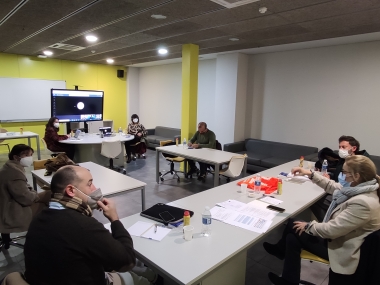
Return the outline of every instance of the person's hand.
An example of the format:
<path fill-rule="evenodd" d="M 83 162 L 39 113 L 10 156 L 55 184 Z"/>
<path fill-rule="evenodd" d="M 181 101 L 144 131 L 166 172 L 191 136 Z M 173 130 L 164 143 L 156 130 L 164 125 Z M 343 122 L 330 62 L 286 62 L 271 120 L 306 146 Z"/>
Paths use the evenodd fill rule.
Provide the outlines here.
<path fill-rule="evenodd" d="M 193 144 L 190 142 L 188 142 L 188 146 L 191 147 L 192 147 Z"/>
<path fill-rule="evenodd" d="M 72 136 L 69 134 L 67 134 L 66 137 L 69 138 Z"/>
<path fill-rule="evenodd" d="M 199 144 L 193 144 L 192 147 L 196 149 L 199 148 Z"/>
<path fill-rule="evenodd" d="M 303 168 L 301 167 L 294 167 L 293 169 L 292 167 L 291 173 L 295 176 L 302 176 L 307 175 L 309 178 L 311 175 L 311 171 Z"/>
<path fill-rule="evenodd" d="M 115 221 L 119 219 L 116 209 L 116 205 L 115 204 L 112 200 L 105 198 L 101 201 L 97 201 L 97 203 L 100 208 L 100 210 L 102 210 L 105 217 L 111 222 Z"/>
<path fill-rule="evenodd" d="M 141 133 L 137 133 L 137 136 L 140 137 L 143 135 Z"/>
<path fill-rule="evenodd" d="M 295 229 L 295 232 L 300 234 L 298 235 L 300 235 L 305 231 L 305 227 L 307 224 L 307 222 L 295 221 L 294 224 L 293 229 Z"/>
<path fill-rule="evenodd" d="M 327 178 L 330 179 L 330 175 L 326 173 L 324 173 L 321 175 Z"/>

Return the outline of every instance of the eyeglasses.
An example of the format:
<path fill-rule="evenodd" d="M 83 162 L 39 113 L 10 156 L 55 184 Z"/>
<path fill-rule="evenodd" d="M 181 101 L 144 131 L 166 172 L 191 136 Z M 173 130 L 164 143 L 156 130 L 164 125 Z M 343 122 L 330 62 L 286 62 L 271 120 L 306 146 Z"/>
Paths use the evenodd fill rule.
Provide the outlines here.
<path fill-rule="evenodd" d="M 342 173 L 345 174 L 349 173 L 348 174 L 351 172 L 347 171 L 346 171 L 342 169 Z"/>

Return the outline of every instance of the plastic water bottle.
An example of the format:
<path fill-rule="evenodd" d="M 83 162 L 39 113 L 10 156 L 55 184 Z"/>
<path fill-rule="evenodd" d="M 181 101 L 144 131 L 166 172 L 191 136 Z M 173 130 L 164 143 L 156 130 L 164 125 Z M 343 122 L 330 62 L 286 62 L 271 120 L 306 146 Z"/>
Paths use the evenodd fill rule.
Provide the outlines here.
<path fill-rule="evenodd" d="M 323 161 L 321 173 L 323 174 L 327 174 L 328 164 L 327 160 L 326 159 Z"/>
<path fill-rule="evenodd" d="M 187 144 L 186 139 L 185 137 L 183 140 L 183 148 L 187 148 Z"/>
<path fill-rule="evenodd" d="M 121 137 L 122 133 L 123 132 L 121 127 L 119 127 L 118 132 Z"/>
<path fill-rule="evenodd" d="M 210 236 L 211 234 L 211 223 L 212 219 L 210 209 L 207 205 L 205 208 L 205 209 L 202 214 L 202 228 L 201 235 L 204 236 Z"/>
<path fill-rule="evenodd" d="M 254 183 L 254 190 L 255 194 L 260 194 L 261 188 L 261 178 L 260 174 L 257 174 L 256 179 Z"/>

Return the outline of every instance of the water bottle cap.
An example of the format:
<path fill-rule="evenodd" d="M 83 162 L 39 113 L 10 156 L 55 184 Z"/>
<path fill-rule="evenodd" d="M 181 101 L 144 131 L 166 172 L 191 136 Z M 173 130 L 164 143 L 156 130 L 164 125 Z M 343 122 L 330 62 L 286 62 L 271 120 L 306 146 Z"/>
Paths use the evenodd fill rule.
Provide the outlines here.
<path fill-rule="evenodd" d="M 184 216 L 190 216 L 190 215 L 189 211 L 184 211 Z"/>
<path fill-rule="evenodd" d="M 209 206 L 207 206 L 206 205 L 205 210 L 209 211 L 207 210 L 210 210 Z"/>

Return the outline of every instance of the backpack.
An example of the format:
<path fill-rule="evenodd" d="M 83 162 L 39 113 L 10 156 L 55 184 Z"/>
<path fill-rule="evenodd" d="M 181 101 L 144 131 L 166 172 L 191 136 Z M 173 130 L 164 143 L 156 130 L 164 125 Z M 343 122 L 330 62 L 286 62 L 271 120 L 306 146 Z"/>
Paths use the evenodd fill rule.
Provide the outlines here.
<path fill-rule="evenodd" d="M 327 160 L 328 164 L 328 172 L 334 172 L 341 159 L 339 156 L 339 155 L 329 148 L 326 147 L 326 148 L 321 149 L 318 153 L 318 160 L 315 165 L 316 168 L 318 169 L 322 169 L 322 164 L 325 159 Z"/>

